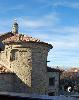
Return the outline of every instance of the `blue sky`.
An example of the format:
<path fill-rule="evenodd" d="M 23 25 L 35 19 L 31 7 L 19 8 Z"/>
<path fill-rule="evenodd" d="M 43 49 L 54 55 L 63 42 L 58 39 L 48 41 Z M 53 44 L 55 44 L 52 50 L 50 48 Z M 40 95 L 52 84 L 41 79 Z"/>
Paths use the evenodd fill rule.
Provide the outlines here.
<path fill-rule="evenodd" d="M 47 42 L 53 45 L 54 46 L 52 50 L 50 50 L 48 58 L 49 61 L 48 66 L 59 66 L 64 68 L 75 67 L 79 67 L 79 0 L 0 0 L 0 33 L 11 31 L 13 21 L 15 20 L 13 19 L 17 19 L 19 24 L 19 32 L 22 33 L 38 38 L 43 41 Z"/>

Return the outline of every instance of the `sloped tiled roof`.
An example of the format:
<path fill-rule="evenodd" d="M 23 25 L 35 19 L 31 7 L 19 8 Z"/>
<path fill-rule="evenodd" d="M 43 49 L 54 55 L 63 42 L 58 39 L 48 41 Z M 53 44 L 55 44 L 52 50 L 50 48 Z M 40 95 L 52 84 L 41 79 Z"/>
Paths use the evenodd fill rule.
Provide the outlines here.
<path fill-rule="evenodd" d="M 3 40 L 3 42 L 15 42 L 22 41 L 26 42 L 29 41 L 40 42 L 40 40 L 35 38 L 33 38 L 27 35 L 17 34 L 14 35 Z"/>
<path fill-rule="evenodd" d="M 11 71 L 4 66 L 0 64 L 0 73 L 13 73 Z"/>
<path fill-rule="evenodd" d="M 62 70 L 55 68 L 47 67 L 47 71 L 50 72 L 60 72 L 61 74 Z"/>
<path fill-rule="evenodd" d="M 47 45 L 49 45 L 51 49 L 52 48 L 54 47 L 52 45 L 39 40 L 39 39 L 31 37 L 31 36 L 20 34 L 18 33 L 14 34 L 11 32 L 6 32 L 8 33 L 1 34 L 0 37 L 0 42 L 5 43 L 3 44 L 12 43 L 17 42 L 15 43 L 22 42 L 30 42 L 35 43 L 33 42 L 38 43 L 39 43 Z"/>
<path fill-rule="evenodd" d="M 3 34 L 0 34 L 0 42 L 12 36 L 13 36 L 15 35 L 11 32 L 7 32 Z"/>

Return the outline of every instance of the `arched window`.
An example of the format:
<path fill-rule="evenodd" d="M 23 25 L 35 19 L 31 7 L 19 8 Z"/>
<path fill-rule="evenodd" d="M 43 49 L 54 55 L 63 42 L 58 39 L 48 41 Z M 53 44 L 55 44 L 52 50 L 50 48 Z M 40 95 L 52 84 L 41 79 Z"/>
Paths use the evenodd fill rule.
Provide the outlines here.
<path fill-rule="evenodd" d="M 13 49 L 12 51 L 11 49 L 10 60 L 11 61 L 13 61 L 18 59 L 18 50 L 17 49 Z"/>

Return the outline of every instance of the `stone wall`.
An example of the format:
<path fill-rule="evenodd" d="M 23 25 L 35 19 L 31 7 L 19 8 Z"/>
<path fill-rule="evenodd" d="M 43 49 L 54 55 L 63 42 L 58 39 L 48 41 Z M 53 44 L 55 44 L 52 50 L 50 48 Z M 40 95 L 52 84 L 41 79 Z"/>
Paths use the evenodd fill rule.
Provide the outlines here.
<path fill-rule="evenodd" d="M 23 83 L 24 84 L 26 85 L 26 88 L 22 88 L 21 86 L 21 84 L 19 88 L 21 88 L 19 92 L 25 92 L 30 91 L 27 89 L 30 88 L 31 86 L 31 72 L 32 68 L 31 61 L 31 50 L 28 48 L 20 48 L 16 49 L 18 50 L 18 55 L 17 59 L 10 62 L 10 68 L 14 71 L 12 72 L 16 73 L 17 76 Z M 19 85 L 18 83 L 20 83 L 18 81 L 15 83 Z M 18 85 L 16 85 L 16 86 L 17 86 Z M 24 89 L 24 90 L 23 91 L 23 89 Z M 26 90 L 25 91 L 25 89 L 26 89 Z M 28 87 L 28 88 L 27 88 L 27 87 Z"/>
<path fill-rule="evenodd" d="M 58 96 L 59 88 L 59 79 L 60 75 L 59 74 L 61 73 L 57 72 L 47 72 L 47 76 L 48 88 L 48 93 L 54 92 L 56 96 L 57 94 Z M 55 77 L 55 85 L 49 86 L 49 78 L 53 78 L 51 77 Z"/>
<path fill-rule="evenodd" d="M 39 94 L 46 94 L 47 86 L 46 78 L 47 68 L 47 57 L 49 48 L 48 48 L 45 46 L 40 45 L 38 46 L 37 47 L 37 48 L 32 49 L 32 91 Z"/>
<path fill-rule="evenodd" d="M 10 73 L 0 73 L 0 93 L 2 91 L 3 92 L 7 92 L 5 91 L 9 92 L 13 92 L 14 90 L 14 74 Z"/>
<path fill-rule="evenodd" d="M 25 83 L 24 85 L 24 83 L 16 74 L 12 73 L 0 73 L 0 92 L 11 92 L 24 93 L 24 92 L 29 93 L 27 92 L 31 89 L 29 87 L 28 89 L 28 85 L 27 87 Z"/>
<path fill-rule="evenodd" d="M 13 43 L 5 44 L 5 49 L 1 54 L 1 58 L 0 63 L 2 63 L 4 65 L 10 70 L 15 73 L 16 76 L 14 82 L 14 90 L 12 91 L 19 92 L 33 93 L 40 94 L 46 94 L 47 92 L 48 86 L 47 81 L 46 77 L 47 79 L 47 57 L 48 53 L 51 48 L 51 46 L 45 43 L 27 42 L 19 42 L 21 43 L 15 42 L 17 43 Z"/>
<path fill-rule="evenodd" d="M 0 64 L 1 64 L 7 67 L 8 68 L 10 68 L 10 52 L 12 48 L 10 47 L 12 46 L 7 46 L 9 45 L 5 46 L 5 47 L 4 51 L 1 51 L 0 56 Z"/>

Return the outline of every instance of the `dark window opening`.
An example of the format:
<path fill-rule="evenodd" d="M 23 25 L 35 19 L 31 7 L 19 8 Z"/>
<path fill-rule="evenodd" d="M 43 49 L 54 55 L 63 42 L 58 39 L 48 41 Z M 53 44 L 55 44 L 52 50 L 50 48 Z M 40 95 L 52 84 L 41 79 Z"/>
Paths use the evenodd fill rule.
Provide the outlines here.
<path fill-rule="evenodd" d="M 18 50 L 14 49 L 16 50 L 12 50 L 11 53 L 10 57 L 10 61 L 13 61 L 18 59 Z"/>
<path fill-rule="evenodd" d="M 0 53 L 2 51 L 1 47 L 0 49 Z"/>
<path fill-rule="evenodd" d="M 49 78 L 49 84 L 50 86 L 55 85 L 55 77 L 51 77 L 53 78 Z"/>
<path fill-rule="evenodd" d="M 51 92 L 47 94 L 50 96 L 55 96 L 55 92 Z"/>
<path fill-rule="evenodd" d="M 0 44 L 0 52 L 4 50 L 5 46 L 1 41 Z"/>

